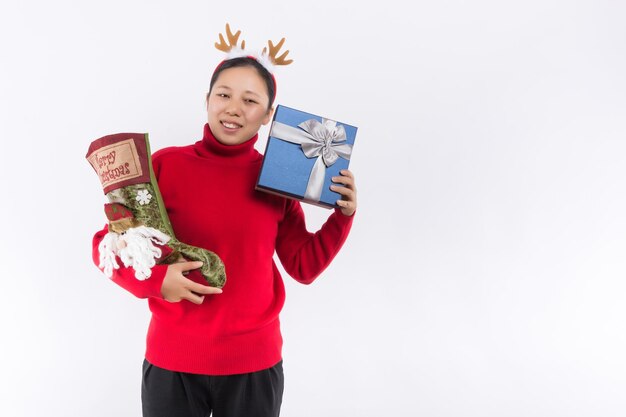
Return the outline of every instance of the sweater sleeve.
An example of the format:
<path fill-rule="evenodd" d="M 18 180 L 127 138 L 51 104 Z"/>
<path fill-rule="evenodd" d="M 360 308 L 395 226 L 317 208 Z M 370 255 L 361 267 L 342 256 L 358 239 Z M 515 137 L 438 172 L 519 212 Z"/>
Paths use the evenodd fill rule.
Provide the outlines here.
<path fill-rule="evenodd" d="M 120 265 L 119 269 L 113 269 L 111 280 L 134 295 L 139 298 L 144 298 L 153 297 L 162 298 L 161 288 L 167 269 L 168 265 L 157 265 L 153 267 L 151 276 L 145 280 L 139 280 L 135 278 L 135 271 L 129 267 L 124 267 L 120 259 L 117 258 L 118 265 Z M 93 262 L 99 267 L 99 252 L 98 248 L 101 241 L 108 232 L 108 228 L 105 224 L 105 227 L 94 235 L 93 242 Z"/>
<path fill-rule="evenodd" d="M 305 225 L 304 213 L 299 201 L 293 200 L 287 200 L 285 216 L 279 225 L 276 243 L 276 252 L 287 273 L 300 283 L 310 284 L 325 270 L 337 254 L 347 238 L 355 215 L 345 216 L 339 209 L 335 209 L 317 233 L 308 232 Z"/>

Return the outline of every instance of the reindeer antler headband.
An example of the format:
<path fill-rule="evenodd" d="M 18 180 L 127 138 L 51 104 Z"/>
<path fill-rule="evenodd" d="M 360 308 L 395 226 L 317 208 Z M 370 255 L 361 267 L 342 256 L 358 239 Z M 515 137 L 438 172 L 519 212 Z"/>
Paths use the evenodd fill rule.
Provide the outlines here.
<path fill-rule="evenodd" d="M 268 47 L 264 47 L 260 55 L 256 56 L 245 51 L 245 42 L 243 39 L 240 46 L 237 45 L 242 31 L 240 30 L 233 34 L 228 23 L 226 23 L 226 31 L 227 43 L 221 32 L 219 35 L 219 42 L 214 43 L 217 49 L 227 53 L 226 60 L 238 57 L 250 57 L 255 59 L 260 63 L 272 74 L 275 66 L 292 64 L 293 60 L 286 58 L 290 50 L 288 50 L 278 55 L 285 41 L 284 36 L 275 46 L 271 40 L 268 40 Z"/>
<path fill-rule="evenodd" d="M 252 54 L 245 50 L 245 42 L 242 38 L 240 47 L 238 44 L 241 33 L 239 29 L 234 35 L 228 23 L 226 25 L 226 40 L 221 32 L 219 35 L 219 42 L 215 42 L 215 47 L 219 50 L 227 53 L 226 58 L 218 64 L 214 72 L 218 70 L 224 62 L 234 58 L 243 57 L 251 58 L 255 60 L 265 68 L 271 76 L 276 90 L 277 87 L 274 75 L 274 67 L 280 65 L 289 65 L 294 61 L 290 59 L 286 59 L 289 52 L 288 50 L 279 55 L 279 52 L 285 41 L 283 37 L 275 46 L 271 40 L 268 40 L 268 47 L 263 48 L 262 52 L 256 55 Z M 273 97 L 271 97 L 271 101 L 275 100 L 275 92 Z"/>

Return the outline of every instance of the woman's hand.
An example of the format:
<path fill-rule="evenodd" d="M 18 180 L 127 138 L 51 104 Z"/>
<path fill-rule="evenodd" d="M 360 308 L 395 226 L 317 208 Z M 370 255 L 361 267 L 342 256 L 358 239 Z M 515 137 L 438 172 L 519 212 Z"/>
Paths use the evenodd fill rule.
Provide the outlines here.
<path fill-rule="evenodd" d="M 221 289 L 200 284 L 189 279 L 184 276 L 186 272 L 201 267 L 203 263 L 198 261 L 187 262 L 183 261 L 169 265 L 161 288 L 161 293 L 164 299 L 170 302 L 179 302 L 182 300 L 187 300 L 196 304 L 201 304 L 204 299 L 204 295 L 213 294 L 218 294 L 223 293 Z"/>
<path fill-rule="evenodd" d="M 337 203 L 339 206 L 342 213 L 347 216 L 352 216 L 356 210 L 357 206 L 357 193 L 354 176 L 350 170 L 341 170 L 340 172 L 341 176 L 336 177 L 332 177 L 332 181 L 336 183 L 342 184 L 345 186 L 331 185 L 330 189 L 342 195 L 342 199 L 338 200 Z"/>

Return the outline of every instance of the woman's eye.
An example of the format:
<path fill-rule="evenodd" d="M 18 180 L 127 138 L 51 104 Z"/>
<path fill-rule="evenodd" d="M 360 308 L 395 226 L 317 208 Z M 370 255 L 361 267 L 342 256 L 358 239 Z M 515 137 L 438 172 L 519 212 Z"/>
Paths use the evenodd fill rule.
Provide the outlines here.
<path fill-rule="evenodd" d="M 258 102 L 252 99 L 246 99 L 245 101 L 251 103 L 255 103 L 255 104 Z"/>
<path fill-rule="evenodd" d="M 224 98 L 228 98 L 229 96 L 227 94 L 223 93 L 218 93 L 217 95 L 220 97 Z"/>

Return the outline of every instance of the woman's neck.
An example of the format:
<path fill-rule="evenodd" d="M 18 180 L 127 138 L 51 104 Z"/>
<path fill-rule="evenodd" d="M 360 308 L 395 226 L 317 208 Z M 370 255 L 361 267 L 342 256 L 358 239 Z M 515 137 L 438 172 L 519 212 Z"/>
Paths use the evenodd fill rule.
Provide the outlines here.
<path fill-rule="evenodd" d="M 204 132 L 202 141 L 197 142 L 196 149 L 201 156 L 216 156 L 225 158 L 229 158 L 241 160 L 252 159 L 256 159 L 258 155 L 254 147 L 255 144 L 258 138 L 258 134 L 256 134 L 248 140 L 240 144 L 232 145 L 222 144 L 213 134 L 207 122 L 204 127 Z"/>

